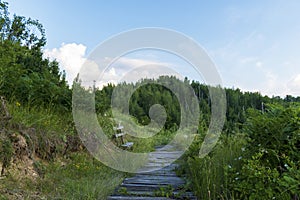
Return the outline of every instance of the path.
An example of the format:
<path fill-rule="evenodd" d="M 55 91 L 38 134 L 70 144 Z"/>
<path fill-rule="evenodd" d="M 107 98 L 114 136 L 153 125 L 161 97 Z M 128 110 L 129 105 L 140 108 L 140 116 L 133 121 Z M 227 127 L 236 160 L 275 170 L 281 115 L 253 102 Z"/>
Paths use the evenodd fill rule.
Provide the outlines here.
<path fill-rule="evenodd" d="M 109 200 L 159 200 L 176 199 L 196 199 L 192 192 L 187 192 L 184 188 L 185 184 L 185 180 L 177 176 L 174 170 L 178 165 L 173 163 L 169 166 L 165 167 L 168 160 L 177 158 L 180 152 L 176 152 L 172 146 L 166 146 L 163 148 L 159 148 L 154 152 L 150 153 L 149 160 L 147 164 L 139 171 L 143 173 L 137 173 L 132 177 L 124 179 L 123 183 L 117 188 L 115 194 L 111 195 L 108 199 Z M 164 168 L 153 171 L 151 170 L 158 167 L 163 167 Z M 150 172 L 143 172 L 148 171 Z"/>

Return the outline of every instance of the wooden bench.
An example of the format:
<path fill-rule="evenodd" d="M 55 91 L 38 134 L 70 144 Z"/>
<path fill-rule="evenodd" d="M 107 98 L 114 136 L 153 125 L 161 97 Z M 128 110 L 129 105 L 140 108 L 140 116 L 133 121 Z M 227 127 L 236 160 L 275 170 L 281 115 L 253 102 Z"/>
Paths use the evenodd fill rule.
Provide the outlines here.
<path fill-rule="evenodd" d="M 124 149 L 130 149 L 132 148 L 134 143 L 132 142 L 126 142 L 125 143 L 124 138 L 126 134 L 123 130 L 124 127 L 119 123 L 117 127 L 114 127 L 115 134 L 114 135 L 115 140 L 116 138 L 117 145 L 123 148 Z M 121 142 L 118 142 L 119 141 Z"/>

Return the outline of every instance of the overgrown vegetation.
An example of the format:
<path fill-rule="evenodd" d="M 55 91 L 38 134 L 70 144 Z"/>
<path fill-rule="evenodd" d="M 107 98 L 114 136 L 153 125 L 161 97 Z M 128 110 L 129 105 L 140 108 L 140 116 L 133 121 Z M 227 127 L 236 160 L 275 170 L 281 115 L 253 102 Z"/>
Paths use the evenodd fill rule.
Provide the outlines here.
<path fill-rule="evenodd" d="M 182 159 L 180 173 L 188 177 L 189 185 L 200 199 L 299 199 L 300 177 L 299 165 L 300 131 L 300 98 L 288 95 L 284 98 L 263 96 L 259 93 L 243 92 L 238 89 L 225 89 L 227 104 L 226 121 L 220 140 L 212 152 L 204 158 L 197 157 L 209 124 L 211 108 L 209 86 L 194 81 L 190 82 L 187 78 L 183 82 L 175 77 L 163 76 L 156 80 L 143 79 L 136 83 L 122 83 L 115 86 L 110 84 L 101 89 L 95 88 L 87 90 L 81 98 L 85 99 L 89 95 L 95 95 L 95 107 L 99 123 L 109 138 L 113 136 L 113 126 L 117 123 L 113 119 L 111 107 L 111 97 L 115 88 L 121 88 L 124 96 L 135 87 L 140 86 L 131 96 L 129 106 L 130 118 L 120 112 L 118 119 L 130 130 L 134 130 L 130 121 L 134 123 L 137 134 L 145 132 L 143 125 L 150 124 L 149 108 L 156 103 L 165 106 L 167 117 L 162 130 L 153 137 L 145 139 L 141 139 L 128 135 L 126 139 L 134 142 L 133 152 L 148 152 L 153 150 L 155 146 L 168 143 L 180 125 L 181 113 L 179 101 L 172 91 L 157 82 L 167 82 L 185 94 L 182 84 L 190 85 L 198 99 L 200 110 L 199 125 L 195 140 Z M 0 162 L 1 166 L 0 199 L 39 199 L 46 198 L 69 199 L 105 199 L 121 181 L 126 174 L 108 168 L 90 156 L 80 141 L 72 119 L 71 106 L 71 95 L 76 84 L 72 87 L 67 85 L 64 72 L 59 71 L 59 63 L 43 58 L 43 48 L 46 42 L 45 32 L 41 24 L 36 20 L 15 15 L 10 19 L 7 3 L 0 1 L 0 96 L 6 97 L 7 103 L 1 97 L 0 136 Z M 120 98 L 116 104 L 117 106 L 129 103 Z M 159 195 L 169 196 L 169 191 L 158 191 Z M 84 90 L 80 85 L 80 80 L 76 81 L 78 87 Z"/>
<path fill-rule="evenodd" d="M 199 144 L 192 146 L 186 156 L 188 162 L 184 166 L 192 182 L 192 185 L 197 195 L 201 199 L 299 199 L 300 175 L 299 166 L 300 132 L 299 119 L 300 113 L 300 104 L 292 103 L 287 106 L 273 104 L 267 105 L 263 112 L 253 109 L 248 110 L 247 114 L 248 118 L 241 131 L 241 133 L 222 137 L 214 150 L 206 157 L 202 159 L 192 155 L 197 153 L 199 149 Z"/>

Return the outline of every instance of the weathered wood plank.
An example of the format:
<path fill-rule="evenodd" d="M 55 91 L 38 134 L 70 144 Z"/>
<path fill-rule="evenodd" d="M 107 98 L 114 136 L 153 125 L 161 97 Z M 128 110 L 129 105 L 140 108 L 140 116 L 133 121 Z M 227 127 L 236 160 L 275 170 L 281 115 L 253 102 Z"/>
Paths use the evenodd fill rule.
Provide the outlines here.
<path fill-rule="evenodd" d="M 155 181 L 155 185 L 156 184 L 160 186 L 163 186 L 168 185 L 166 186 L 172 185 L 170 186 L 175 187 L 180 186 L 185 183 L 182 181 L 172 181 L 166 180 L 163 180 L 159 181 Z M 152 185 L 153 185 L 153 180 L 135 180 L 131 181 L 125 181 L 124 184 L 138 184 L 143 186 Z"/>
<path fill-rule="evenodd" d="M 153 173 L 151 172 L 146 172 L 138 174 L 141 175 L 141 176 L 144 175 L 151 175 L 151 173 L 156 176 L 164 176 L 173 177 L 177 177 L 176 173 L 174 172 L 175 173 L 170 172 L 166 172 L 161 171 Z"/>
<path fill-rule="evenodd" d="M 134 184 L 128 183 L 123 183 L 122 182 L 121 187 L 126 187 L 128 189 L 133 189 L 142 190 L 146 189 L 146 190 L 150 189 L 148 190 L 159 189 L 165 187 L 166 187 L 166 185 L 162 185 L 154 183 L 150 184 L 145 184 L 147 185 L 142 184 L 138 184 L 132 183 Z"/>
<path fill-rule="evenodd" d="M 180 182 L 179 181 L 184 183 L 184 180 L 183 179 L 176 176 L 174 177 L 159 176 L 155 175 L 139 175 L 129 178 L 124 179 L 124 181 L 135 181 L 142 180 L 159 181 L 167 181 L 165 180 L 171 181 L 175 181 L 176 183 L 176 181 Z"/>
<path fill-rule="evenodd" d="M 133 177 L 125 178 L 123 182 L 119 187 L 125 189 L 124 194 L 120 194 L 116 188 L 116 192 L 117 193 L 107 198 L 110 200 L 157 200 L 180 199 L 187 199 L 196 200 L 196 198 L 192 192 L 187 192 L 183 190 L 185 184 L 185 180 L 177 176 L 174 170 L 178 167 L 178 164 L 172 163 L 171 165 L 167 166 L 171 161 L 176 159 L 181 152 L 177 151 L 173 152 L 168 152 L 176 149 L 170 145 L 151 153 L 150 152 L 148 161 Z M 165 190 L 170 193 L 160 192 Z M 163 195 L 165 196 L 158 196 Z"/>
<path fill-rule="evenodd" d="M 171 187 L 175 190 L 181 188 L 182 186 L 182 184 L 174 184 L 170 185 L 166 184 L 146 184 L 136 183 L 138 184 L 132 183 L 124 183 L 120 185 L 122 186 L 120 187 L 126 188 L 127 192 L 134 191 L 146 191 L 144 192 L 153 191 L 158 191 L 164 188 L 168 188 Z"/>
<path fill-rule="evenodd" d="M 173 200 L 172 198 L 162 197 L 145 197 L 129 196 L 112 196 L 107 199 L 109 200 Z"/>
<path fill-rule="evenodd" d="M 149 199 L 159 198 L 154 195 L 157 195 L 153 192 L 134 191 L 132 191 L 130 192 L 129 192 L 125 195 L 120 195 L 118 196 L 129 197 L 131 199 L 135 198 L 134 197 L 142 198 L 151 198 Z M 192 192 L 187 192 L 183 193 L 176 191 L 175 191 L 171 194 L 172 196 L 172 197 L 166 199 L 182 199 L 197 200 L 197 199 Z M 159 197 L 162 198 L 167 198 L 165 197 Z"/>

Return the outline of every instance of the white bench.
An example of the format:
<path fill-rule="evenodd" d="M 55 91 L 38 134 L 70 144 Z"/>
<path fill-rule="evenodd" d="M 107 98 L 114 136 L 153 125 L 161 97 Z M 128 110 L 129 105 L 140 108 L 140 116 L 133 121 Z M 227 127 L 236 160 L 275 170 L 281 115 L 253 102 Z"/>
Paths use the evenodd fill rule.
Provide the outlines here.
<path fill-rule="evenodd" d="M 127 133 L 123 132 L 123 128 L 125 128 L 119 124 L 118 127 L 114 127 L 115 134 L 114 135 L 115 140 L 116 138 L 117 145 L 122 147 L 124 149 L 130 149 L 132 148 L 134 143 L 132 142 L 126 142 L 124 141 L 124 137 L 126 134 Z M 120 142 L 118 145 L 118 140 L 120 140 Z"/>

